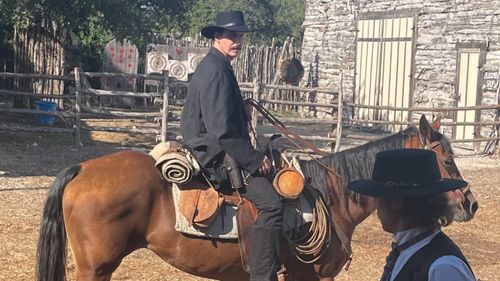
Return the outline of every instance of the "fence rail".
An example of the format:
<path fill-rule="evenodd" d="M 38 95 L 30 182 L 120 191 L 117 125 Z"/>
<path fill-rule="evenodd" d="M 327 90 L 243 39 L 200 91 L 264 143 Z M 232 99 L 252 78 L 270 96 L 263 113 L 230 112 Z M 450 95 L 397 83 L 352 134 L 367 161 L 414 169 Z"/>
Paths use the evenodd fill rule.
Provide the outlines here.
<path fill-rule="evenodd" d="M 55 95 L 0 89 L 0 95 L 15 96 L 27 96 L 31 98 L 42 98 L 58 100 L 66 99 L 74 102 L 74 107 L 53 112 L 29 109 L 0 108 L 0 113 L 11 113 L 29 115 L 55 116 L 66 123 L 68 128 L 47 127 L 41 128 L 26 127 L 1 124 L 0 130 L 62 132 L 72 132 L 74 136 L 74 146 L 81 146 L 80 130 L 144 133 L 152 133 L 159 134 L 161 142 L 167 140 L 168 121 L 176 120 L 173 116 L 167 118 L 169 111 L 176 106 L 182 106 L 184 102 L 184 95 L 177 95 L 178 89 L 188 87 L 188 82 L 173 81 L 166 72 L 161 75 L 154 75 L 84 72 L 79 68 L 75 68 L 72 73 L 74 77 L 51 75 L 19 73 L 0 73 L 0 78 L 9 79 L 51 79 L 74 83 L 74 90 L 67 95 Z M 406 126 L 419 124 L 411 120 L 411 114 L 418 112 L 446 112 L 496 110 L 500 110 L 500 104 L 494 105 L 480 105 L 465 107 L 401 107 L 362 105 L 343 101 L 342 84 L 342 74 L 339 87 L 327 88 L 311 88 L 283 85 L 277 85 L 261 83 L 259 79 L 255 79 L 253 83 L 245 82 L 240 84 L 242 93 L 253 98 L 263 105 L 282 105 L 284 109 L 303 107 L 326 108 L 331 109 L 333 113 L 331 118 L 325 119 L 317 119 L 298 117 L 283 117 L 279 119 L 286 124 L 294 122 L 304 124 L 322 124 L 336 127 L 335 137 L 313 136 L 302 136 L 304 139 L 335 142 L 335 151 L 339 150 L 341 141 L 343 124 L 354 123 Z M 93 89 L 83 85 L 90 85 L 84 80 L 91 77 L 113 77 L 136 78 L 160 81 L 160 89 L 154 92 L 112 91 L 107 90 Z M 142 111 L 90 106 L 84 103 L 87 96 L 149 98 L 154 98 L 161 103 L 161 107 L 153 111 Z M 82 118 L 96 117 L 133 118 L 157 118 L 162 120 L 158 128 L 150 128 L 146 129 L 101 127 L 82 125 Z M 400 112 L 406 111 L 410 113 L 409 121 L 393 121 L 346 118 L 342 113 L 347 108 L 357 108 L 364 108 Z M 498 131 L 500 127 L 500 119 L 471 122 L 441 122 L 441 126 L 476 126 L 480 127 L 493 126 L 497 133 L 486 137 L 479 137 L 471 139 L 449 140 L 454 143 L 458 142 L 463 143 L 498 142 L 500 138 Z M 303 97 L 310 93 L 323 93 L 332 97 L 331 103 L 321 103 L 308 101 L 281 99 L 268 95 L 269 91 L 275 91 L 294 92 L 297 96 Z M 256 118 L 252 118 L 252 127 L 257 132 L 257 113 L 253 112 Z"/>
<path fill-rule="evenodd" d="M 18 114 L 25 115 L 52 116 L 63 122 L 67 128 L 49 127 L 35 127 L 23 125 L 13 125 L 1 124 L 0 130 L 9 131 L 43 132 L 60 133 L 75 133 L 74 122 L 76 115 L 74 111 L 61 108 L 54 112 L 35 109 L 15 108 L 0 108 L 0 113 Z M 73 83 L 74 79 L 70 77 L 61 75 L 34 74 L 30 73 L 12 73 L 2 72 L 0 74 L 0 78 L 7 79 L 13 79 L 16 81 L 30 80 L 33 85 L 37 80 L 47 81 L 59 81 Z M 3 95 L 17 97 L 28 97 L 34 99 L 49 99 L 52 101 L 67 100 L 75 99 L 74 95 L 45 94 L 37 93 L 37 87 L 27 87 L 35 89 L 34 92 L 30 92 L 15 90 L 0 89 L 0 95 Z M 25 86 L 29 84 L 28 82 L 24 82 Z"/>

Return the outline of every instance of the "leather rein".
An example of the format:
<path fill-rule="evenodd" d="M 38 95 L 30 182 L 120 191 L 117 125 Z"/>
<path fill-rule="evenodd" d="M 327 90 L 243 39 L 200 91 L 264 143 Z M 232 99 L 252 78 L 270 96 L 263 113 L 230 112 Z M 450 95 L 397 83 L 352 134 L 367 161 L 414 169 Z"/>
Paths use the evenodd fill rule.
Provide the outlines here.
<path fill-rule="evenodd" d="M 323 222 L 313 222 L 314 231 L 324 234 L 314 239 L 308 239 L 314 241 L 310 244 L 306 245 L 297 245 L 293 244 L 297 258 L 305 263 L 313 263 L 319 259 L 326 248 L 330 247 L 329 242 L 332 233 L 326 229 L 328 229 L 327 222 L 329 219 L 331 227 L 335 232 L 341 244 L 344 251 L 348 257 L 344 265 L 345 270 L 348 270 L 353 256 L 350 240 L 344 232 L 338 227 L 330 210 L 325 203 L 320 203 L 316 202 L 314 207 L 317 208 L 315 219 L 317 217 Z M 299 134 L 290 128 L 288 128 L 280 121 L 254 99 L 248 98 L 244 102 L 252 106 L 257 110 L 283 135 L 293 144 L 298 148 L 302 148 L 306 147 L 315 153 L 322 156 L 329 154 L 319 149 L 311 142 L 302 138 Z M 306 152 L 307 156 L 331 173 L 338 177 L 337 172 L 312 156 L 309 152 Z M 313 258 L 308 259 L 299 256 L 299 254 L 310 256 Z M 317 246 L 319 245 L 324 245 L 324 247 Z M 327 212 L 328 216 L 323 214 Z"/>

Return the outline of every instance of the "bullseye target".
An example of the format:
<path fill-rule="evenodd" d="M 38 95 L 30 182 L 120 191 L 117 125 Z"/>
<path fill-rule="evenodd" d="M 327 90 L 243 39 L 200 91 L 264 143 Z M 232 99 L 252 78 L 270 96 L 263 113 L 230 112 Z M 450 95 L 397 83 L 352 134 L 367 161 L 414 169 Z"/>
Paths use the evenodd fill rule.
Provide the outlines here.
<path fill-rule="evenodd" d="M 188 53 L 188 61 L 189 73 L 193 73 L 200 62 L 203 59 L 204 55 L 200 54 L 192 53 Z"/>
<path fill-rule="evenodd" d="M 162 53 L 152 52 L 153 53 L 148 53 L 148 68 L 147 73 L 161 73 L 162 71 L 167 69 L 168 61 L 168 57 L 166 54 Z"/>
<path fill-rule="evenodd" d="M 169 64 L 169 75 L 181 81 L 187 81 L 188 75 L 188 71 L 187 67 L 183 62 L 172 60 Z"/>

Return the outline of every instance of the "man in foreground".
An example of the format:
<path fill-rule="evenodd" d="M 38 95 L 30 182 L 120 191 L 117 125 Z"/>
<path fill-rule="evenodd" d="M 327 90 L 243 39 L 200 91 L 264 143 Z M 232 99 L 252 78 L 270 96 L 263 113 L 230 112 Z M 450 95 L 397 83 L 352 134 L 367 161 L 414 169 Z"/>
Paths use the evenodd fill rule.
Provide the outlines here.
<path fill-rule="evenodd" d="M 469 263 L 456 244 L 441 231 L 441 227 L 449 225 L 453 218 L 453 207 L 449 205 L 446 191 L 465 187 L 467 182 L 455 179 L 442 179 L 439 170 L 435 153 L 429 150 L 411 149 L 399 149 L 380 152 L 377 155 L 371 180 L 364 180 L 354 181 L 349 184 L 349 188 L 354 191 L 374 198 L 379 219 L 385 232 L 393 233 L 393 249 L 387 259 L 381 281 L 469 281 L 476 280 Z"/>

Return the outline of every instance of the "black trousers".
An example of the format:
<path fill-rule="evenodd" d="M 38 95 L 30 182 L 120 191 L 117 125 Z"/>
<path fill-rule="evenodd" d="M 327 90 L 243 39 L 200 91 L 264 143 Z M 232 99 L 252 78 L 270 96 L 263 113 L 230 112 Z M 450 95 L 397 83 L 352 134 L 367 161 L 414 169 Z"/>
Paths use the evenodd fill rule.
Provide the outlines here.
<path fill-rule="evenodd" d="M 281 196 L 276 191 L 268 179 L 262 176 L 252 176 L 247 185 L 244 189 L 240 191 L 241 195 L 253 203 L 256 207 L 258 211 L 258 217 L 255 226 L 270 228 L 274 227 L 281 228 L 282 226 L 282 216 L 283 204 Z"/>
<path fill-rule="evenodd" d="M 258 212 L 257 220 L 252 230 L 251 240 L 250 277 L 250 281 L 273 281 L 277 280 L 277 272 L 281 266 L 280 257 L 280 237 L 282 230 L 283 208 L 282 198 L 276 191 L 268 178 L 254 174 L 247 179 L 247 185 L 239 190 L 240 194 L 254 204 Z M 218 190 L 224 193 L 231 189 L 231 185 L 221 157 L 216 159 L 205 169 L 213 180 L 218 182 Z"/>
<path fill-rule="evenodd" d="M 277 280 L 276 274 L 280 267 L 280 235 L 282 230 L 283 208 L 283 204 L 281 196 L 277 193 L 271 183 L 266 177 L 258 176 L 254 176 L 249 181 L 247 186 L 241 190 L 241 195 L 253 203 L 256 207 L 258 211 L 257 219 L 252 231 L 252 243 L 250 265 L 250 269 L 251 281 L 266 281 Z"/>

